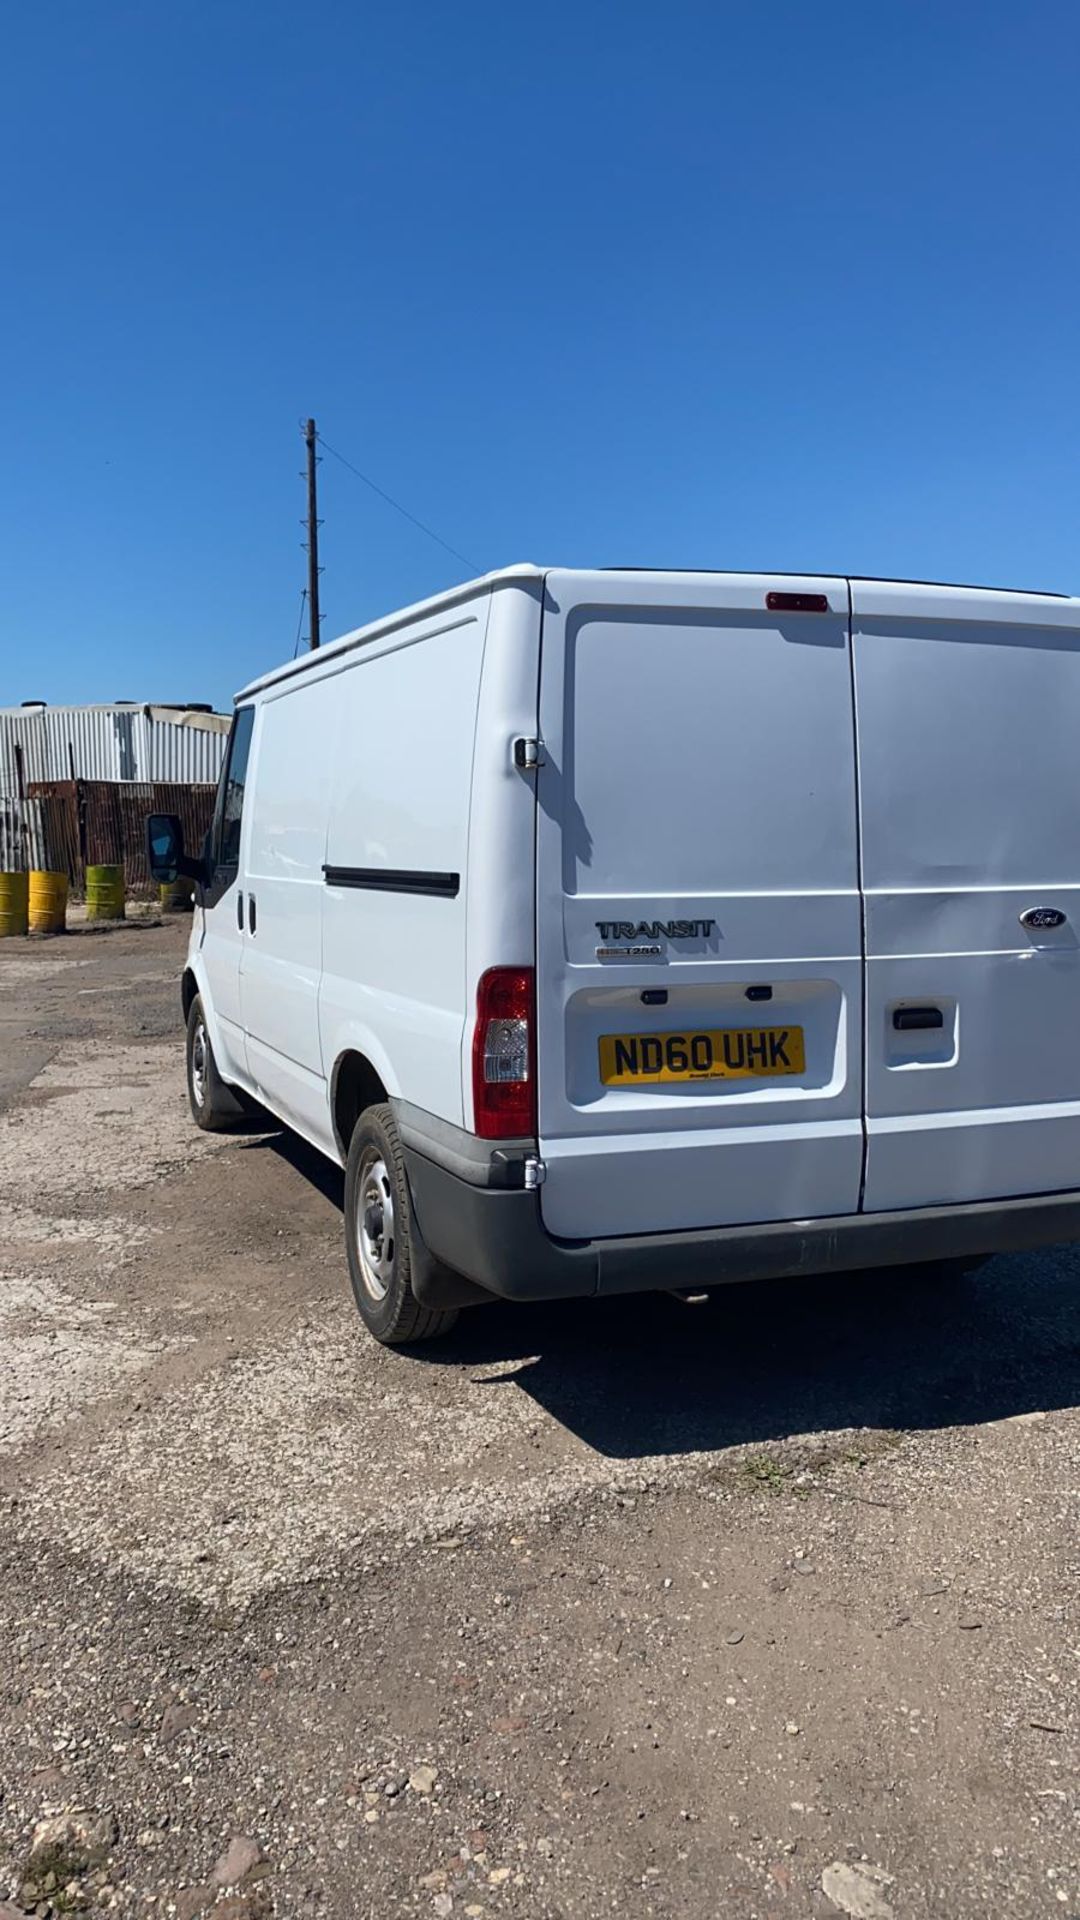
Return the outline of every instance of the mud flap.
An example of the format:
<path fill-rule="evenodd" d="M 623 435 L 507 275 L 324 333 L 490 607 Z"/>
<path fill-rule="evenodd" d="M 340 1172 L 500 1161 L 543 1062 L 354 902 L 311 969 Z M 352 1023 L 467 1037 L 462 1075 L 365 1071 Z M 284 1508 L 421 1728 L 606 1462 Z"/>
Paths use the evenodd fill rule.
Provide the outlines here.
<path fill-rule="evenodd" d="M 497 1296 L 435 1258 L 428 1247 L 420 1229 L 407 1163 L 405 1177 L 409 1180 L 411 1216 L 411 1289 L 414 1297 L 421 1306 L 431 1310 L 444 1311 L 493 1303 Z"/>

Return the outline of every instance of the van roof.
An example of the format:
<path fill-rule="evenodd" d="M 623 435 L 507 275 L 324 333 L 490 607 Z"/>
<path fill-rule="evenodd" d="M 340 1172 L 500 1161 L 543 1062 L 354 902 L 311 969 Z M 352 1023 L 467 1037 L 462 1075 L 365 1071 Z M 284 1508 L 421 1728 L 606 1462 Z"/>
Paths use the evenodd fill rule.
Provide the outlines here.
<path fill-rule="evenodd" d="M 913 585 L 969 592 L 1008 593 L 1030 598 L 1066 600 L 1072 597 L 1056 590 L 1007 588 L 986 583 L 952 582 L 912 577 L 891 577 L 887 579 L 879 575 L 862 575 L 763 568 L 746 571 L 778 578 L 819 579 L 847 579 L 854 583 L 865 582 L 895 586 Z M 625 567 L 604 567 L 598 571 L 626 573 L 692 572 L 707 576 L 732 577 L 739 570 L 707 568 L 687 569 L 663 569 L 629 566 Z"/>
<path fill-rule="evenodd" d="M 369 643 L 419 619 L 440 613 L 495 587 L 523 580 L 540 581 L 553 571 L 586 579 L 608 574 L 684 577 L 691 576 L 730 578 L 753 577 L 808 579 L 847 579 L 853 583 L 872 583 L 877 586 L 930 588 L 948 592 L 970 592 L 1010 595 L 1038 602 L 1065 602 L 1072 596 L 1055 591 L 1019 589 L 962 583 L 805 572 L 777 569 L 658 568 L 635 566 L 557 569 L 524 562 L 497 569 L 383 616 L 256 678 L 237 693 L 234 700 L 239 703 L 271 685 L 289 679 L 354 648 Z"/>
<path fill-rule="evenodd" d="M 551 569 L 528 563 L 519 563 L 475 578 L 438 594 L 387 614 L 261 676 L 247 685 L 234 697 L 238 702 L 271 685 L 306 671 L 330 658 L 386 635 L 398 628 L 466 601 L 496 585 L 522 579 L 541 580 Z"/>

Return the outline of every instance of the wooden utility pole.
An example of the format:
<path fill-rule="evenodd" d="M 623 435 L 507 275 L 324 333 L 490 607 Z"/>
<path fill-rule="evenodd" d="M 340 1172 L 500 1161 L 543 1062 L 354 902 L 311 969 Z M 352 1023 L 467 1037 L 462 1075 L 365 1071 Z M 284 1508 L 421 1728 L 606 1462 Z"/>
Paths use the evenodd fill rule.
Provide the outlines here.
<path fill-rule="evenodd" d="M 315 420 L 308 418 L 304 433 L 307 454 L 307 529 L 309 633 L 309 648 L 314 651 L 320 644 L 318 529 L 316 481 L 317 454 L 316 450 L 317 438 Z"/>

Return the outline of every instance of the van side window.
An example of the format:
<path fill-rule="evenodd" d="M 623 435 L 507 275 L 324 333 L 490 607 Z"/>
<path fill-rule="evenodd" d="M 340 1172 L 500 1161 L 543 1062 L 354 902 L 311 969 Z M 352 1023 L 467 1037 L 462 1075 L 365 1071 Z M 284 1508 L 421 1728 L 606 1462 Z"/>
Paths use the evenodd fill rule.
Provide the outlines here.
<path fill-rule="evenodd" d="M 254 718 L 254 708 L 249 706 L 239 710 L 235 718 L 224 777 L 224 790 L 218 839 L 217 863 L 220 867 L 239 867 L 242 815 L 246 776 Z"/>

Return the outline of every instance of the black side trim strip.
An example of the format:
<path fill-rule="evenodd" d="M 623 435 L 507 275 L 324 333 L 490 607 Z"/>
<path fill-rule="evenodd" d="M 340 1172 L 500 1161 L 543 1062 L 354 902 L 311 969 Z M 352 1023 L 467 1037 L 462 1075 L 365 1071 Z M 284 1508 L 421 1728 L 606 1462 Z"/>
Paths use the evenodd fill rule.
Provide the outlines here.
<path fill-rule="evenodd" d="M 325 882 L 328 886 L 357 889 L 386 891 L 454 898 L 458 895 L 460 888 L 460 874 L 452 872 L 439 872 L 419 870 L 402 870 L 324 865 L 323 870 Z"/>

